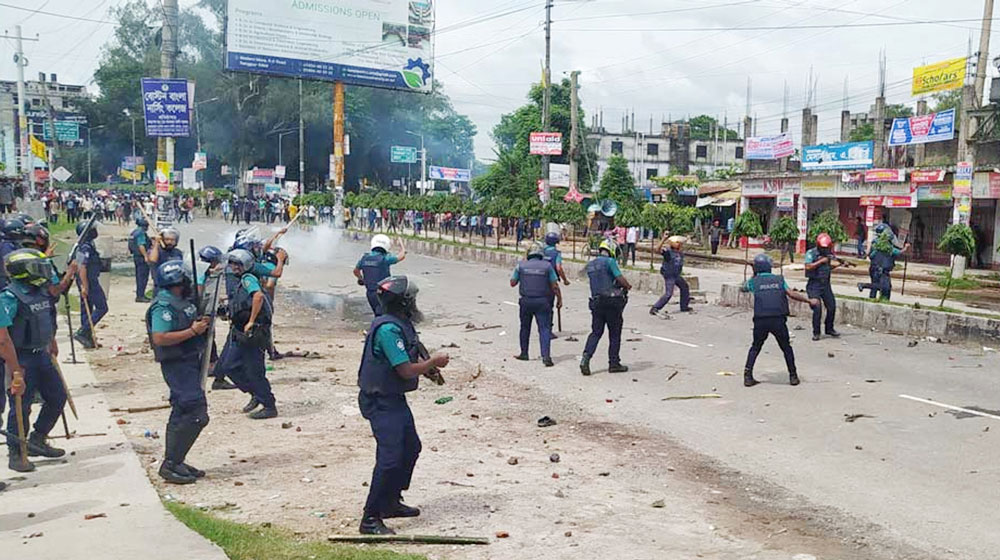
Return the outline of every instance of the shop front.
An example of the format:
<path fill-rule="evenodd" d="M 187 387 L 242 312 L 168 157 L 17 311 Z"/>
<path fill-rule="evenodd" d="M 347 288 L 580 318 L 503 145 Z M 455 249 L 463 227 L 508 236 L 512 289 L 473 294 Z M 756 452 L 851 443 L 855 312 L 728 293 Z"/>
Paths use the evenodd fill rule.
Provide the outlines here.
<path fill-rule="evenodd" d="M 780 217 L 785 216 L 796 218 L 799 225 L 801 250 L 797 246 L 797 251 L 801 252 L 804 248 L 805 230 L 805 220 L 800 217 L 802 198 L 802 185 L 800 177 L 776 177 L 774 178 L 764 178 L 746 179 L 742 180 L 740 213 L 749 210 L 753 211 L 760 217 L 763 230 L 766 234 Z M 758 247 L 762 245 L 763 239 L 749 239 L 750 247 Z"/>
<path fill-rule="evenodd" d="M 998 268 L 997 249 L 1000 245 L 1000 230 L 997 226 L 997 219 L 1000 214 L 1000 173 L 993 172 L 981 173 L 974 174 L 972 188 L 972 206 L 970 224 L 976 237 L 977 247 L 977 253 L 970 264 L 976 268 Z"/>

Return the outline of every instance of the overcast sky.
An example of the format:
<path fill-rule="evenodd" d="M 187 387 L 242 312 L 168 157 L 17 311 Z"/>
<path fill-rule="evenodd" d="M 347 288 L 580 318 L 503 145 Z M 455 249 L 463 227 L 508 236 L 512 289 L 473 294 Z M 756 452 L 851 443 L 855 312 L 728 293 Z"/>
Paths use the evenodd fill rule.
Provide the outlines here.
<path fill-rule="evenodd" d="M 887 97 L 890 103 L 916 103 L 909 93 L 913 66 L 967 55 L 970 36 L 977 51 L 983 0 L 554 0 L 552 54 L 553 80 L 558 80 L 572 69 L 581 70 L 581 103 L 588 116 L 603 108 L 605 127 L 618 131 L 623 113 L 635 111 L 638 130 L 648 132 L 651 115 L 657 130 L 662 116 L 676 118 L 705 113 L 738 122 L 745 115 L 747 78 L 753 80 L 752 113 L 758 116 L 758 134 L 778 133 L 785 81 L 789 89 L 789 111 L 797 143 L 810 66 L 819 80 L 815 104 L 820 114 L 819 139 L 837 140 L 845 77 L 849 85 L 851 111 L 867 111 L 876 93 L 879 49 L 885 49 L 887 61 Z M 469 115 L 479 128 L 475 151 L 480 158 L 489 159 L 493 156 L 489 132 L 501 115 L 523 103 L 530 84 L 539 80 L 544 51 L 544 0 L 437 0 L 437 77 L 459 111 Z M 102 45 L 112 37 L 112 24 L 73 20 L 11 8 L 16 6 L 96 20 L 107 20 L 107 10 L 119 0 L 0 0 L 0 30 L 13 35 L 13 26 L 21 23 L 26 37 L 40 37 L 40 42 L 24 42 L 30 64 L 25 75 L 33 80 L 39 71 L 58 74 L 61 82 L 90 84 Z M 0 79 L 14 79 L 13 40 L 0 41 Z M 994 25 L 992 52 L 1000 52 L 1000 25 Z M 946 23 L 911 25 L 909 21 L 933 21 Z M 181 0 L 181 7 L 194 5 L 193 0 Z M 991 62 L 990 76 L 998 75 Z"/>

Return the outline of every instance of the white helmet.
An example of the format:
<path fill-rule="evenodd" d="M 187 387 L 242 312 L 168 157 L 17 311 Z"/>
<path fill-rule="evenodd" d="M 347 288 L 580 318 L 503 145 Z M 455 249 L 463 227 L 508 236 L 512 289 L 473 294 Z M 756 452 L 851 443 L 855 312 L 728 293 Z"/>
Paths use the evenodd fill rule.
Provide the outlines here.
<path fill-rule="evenodd" d="M 382 234 L 378 234 L 372 237 L 371 244 L 371 249 L 373 250 L 379 248 L 387 252 L 391 249 L 391 242 L 390 238 L 386 235 Z"/>

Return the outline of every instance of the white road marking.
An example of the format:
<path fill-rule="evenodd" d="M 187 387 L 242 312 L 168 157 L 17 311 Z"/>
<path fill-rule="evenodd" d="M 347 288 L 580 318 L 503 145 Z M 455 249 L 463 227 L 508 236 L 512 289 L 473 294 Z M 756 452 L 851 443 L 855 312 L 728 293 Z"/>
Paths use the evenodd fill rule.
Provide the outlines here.
<path fill-rule="evenodd" d="M 692 348 L 698 348 L 699 346 L 695 344 L 690 343 L 676 340 L 668 338 L 651 335 L 646 334 L 645 337 L 652 339 L 684 346 Z"/>
<path fill-rule="evenodd" d="M 517 307 L 520 306 L 516 303 L 508 301 L 504 301 L 501 303 L 508 305 Z"/>
<path fill-rule="evenodd" d="M 918 402 L 951 410 L 958 411 L 977 416 L 999 420 L 1000 420 L 1000 416 L 995 415 L 961 407 L 946 404 L 926 399 L 903 394 L 898 397 Z"/>

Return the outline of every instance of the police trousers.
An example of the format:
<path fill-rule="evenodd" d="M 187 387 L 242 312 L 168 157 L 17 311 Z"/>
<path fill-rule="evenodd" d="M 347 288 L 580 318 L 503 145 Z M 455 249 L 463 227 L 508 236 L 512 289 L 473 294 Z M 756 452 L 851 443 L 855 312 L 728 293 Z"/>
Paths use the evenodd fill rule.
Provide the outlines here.
<path fill-rule="evenodd" d="M 532 319 L 537 323 L 540 340 L 541 356 L 549 359 L 550 353 L 552 330 L 552 318 L 553 312 L 551 299 L 547 297 L 537 298 L 522 297 L 519 301 L 520 335 L 520 350 L 522 355 L 528 356 Z"/>
<path fill-rule="evenodd" d="M 140 256 L 133 259 L 135 266 L 136 294 L 137 298 L 144 298 L 150 276 L 150 268 L 147 262 Z"/>
<path fill-rule="evenodd" d="M 816 279 L 808 279 L 806 290 L 809 298 L 820 299 L 823 304 L 812 309 L 812 323 L 814 335 L 819 335 L 821 323 L 825 324 L 825 332 L 829 333 L 835 331 L 834 324 L 836 312 L 836 300 L 829 280 L 824 281 Z M 823 307 L 826 307 L 826 312 L 825 323 L 823 320 Z"/>
<path fill-rule="evenodd" d="M 276 401 L 271 386 L 266 376 L 264 349 L 256 345 L 236 342 L 231 332 L 215 367 L 215 377 L 220 378 L 228 375 L 242 392 L 250 394 L 266 407 L 275 407 Z"/>
<path fill-rule="evenodd" d="M 409 488 L 415 466 L 422 448 L 421 443 L 416 431 L 414 419 L 404 394 L 378 395 L 360 391 L 359 396 L 359 407 L 363 417 L 369 421 L 377 444 L 376 461 L 364 510 L 364 516 L 379 516 L 384 512 L 388 512 L 396 502 L 401 500 L 401 493 Z"/>
<path fill-rule="evenodd" d="M 96 278 L 88 283 L 89 291 L 87 302 L 89 306 L 90 313 L 88 314 L 81 301 L 80 322 L 81 332 L 89 336 L 91 324 L 96 327 L 99 322 L 108 312 L 108 306 L 106 296 L 99 282 Z"/>
<path fill-rule="evenodd" d="M 890 272 L 878 267 L 870 267 L 869 271 L 870 275 L 871 283 L 861 285 L 862 289 L 870 289 L 869 299 L 875 299 L 880 297 L 888 301 L 891 297 L 891 291 L 892 289 Z"/>
<path fill-rule="evenodd" d="M 671 299 L 675 289 L 675 286 L 680 289 L 680 307 L 681 311 L 686 311 L 690 309 L 690 291 L 688 283 L 680 276 L 670 276 L 661 273 L 664 279 L 665 287 L 665 292 L 652 307 L 659 312 Z"/>
<path fill-rule="evenodd" d="M 167 425 L 168 429 L 196 425 L 202 427 L 208 423 L 207 402 L 200 376 L 201 360 L 195 356 L 160 363 L 162 375 L 169 389 L 169 401 L 171 405 L 171 412 Z"/>
<path fill-rule="evenodd" d="M 755 363 L 764 343 L 769 335 L 773 335 L 783 353 L 787 368 L 789 373 L 796 373 L 794 354 L 790 342 L 790 337 L 787 325 L 787 318 L 783 316 L 776 317 L 755 317 L 753 321 L 753 341 L 747 357 L 745 368 L 745 373 L 752 373 Z"/>
<path fill-rule="evenodd" d="M 47 350 L 33 352 L 23 349 L 17 349 L 18 357 L 21 366 L 24 370 L 25 384 L 25 391 L 22 397 L 22 413 L 27 425 L 30 419 L 32 401 L 36 391 L 40 394 L 44 402 L 33 426 L 33 431 L 45 438 L 56 424 L 62 412 L 67 399 L 65 388 Z M 14 395 L 9 395 L 11 406 L 8 416 L 7 429 L 10 434 L 16 434 L 17 428 Z M 15 437 L 7 437 L 8 448 L 13 448 L 19 445 Z"/>
<path fill-rule="evenodd" d="M 621 364 L 620 356 L 621 336 L 623 325 L 623 312 L 628 300 L 623 297 L 591 297 L 590 302 L 590 308 L 592 316 L 592 329 L 585 346 L 584 355 L 588 358 L 592 357 L 596 351 L 598 344 L 603 335 L 606 326 L 608 330 L 609 340 L 609 364 L 614 365 Z"/>
<path fill-rule="evenodd" d="M 374 288 L 370 290 L 366 290 L 366 297 L 370 306 L 375 317 L 377 317 L 383 314 L 380 303 L 377 297 L 377 292 Z"/>

